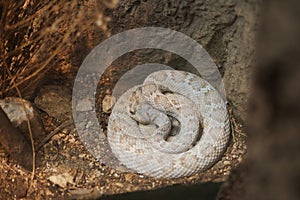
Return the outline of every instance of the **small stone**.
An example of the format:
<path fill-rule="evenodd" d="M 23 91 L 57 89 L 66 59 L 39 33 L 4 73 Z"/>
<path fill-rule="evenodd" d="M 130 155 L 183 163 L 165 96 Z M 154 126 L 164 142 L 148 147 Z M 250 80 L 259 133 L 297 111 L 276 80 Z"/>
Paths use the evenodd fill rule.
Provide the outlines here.
<path fill-rule="evenodd" d="M 102 103 L 102 108 L 103 112 L 108 113 L 110 113 L 112 109 L 112 108 L 116 102 L 116 98 L 115 97 L 110 95 L 106 95 L 103 100 Z"/>
<path fill-rule="evenodd" d="M 79 154 L 79 158 L 84 158 L 85 156 L 85 154 Z"/>
<path fill-rule="evenodd" d="M 72 95 L 70 90 L 66 87 L 58 85 L 48 85 L 41 88 L 37 96 L 34 101 L 38 108 L 46 112 L 48 115 L 53 117 L 61 121 L 63 121 L 71 118 L 72 114 L 72 110 L 71 103 Z"/>
<path fill-rule="evenodd" d="M 75 141 L 75 138 L 70 138 L 69 141 L 71 143 L 75 143 L 76 139 Z"/>
<path fill-rule="evenodd" d="M 49 177 L 48 180 L 53 183 L 61 187 L 62 188 L 66 188 L 68 183 L 73 185 L 74 183 L 73 179 L 75 178 L 68 173 L 62 173 L 64 174 L 54 175 Z"/>
<path fill-rule="evenodd" d="M 222 163 L 225 165 L 230 165 L 231 164 L 230 161 L 227 160 Z"/>
<path fill-rule="evenodd" d="M 139 175 L 139 177 L 145 179 L 147 177 L 143 175 Z"/>
<path fill-rule="evenodd" d="M 114 185 L 118 187 L 123 188 L 125 186 L 121 183 L 114 183 Z"/>

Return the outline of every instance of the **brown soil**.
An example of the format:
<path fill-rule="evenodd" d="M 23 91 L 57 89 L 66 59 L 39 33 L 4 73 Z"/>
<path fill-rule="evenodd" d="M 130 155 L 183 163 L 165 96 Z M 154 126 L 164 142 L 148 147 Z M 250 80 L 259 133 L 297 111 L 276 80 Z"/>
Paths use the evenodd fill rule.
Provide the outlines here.
<path fill-rule="evenodd" d="M 32 173 L 25 170 L 17 164 L 4 152 L 1 153 L 0 178 L 0 199 L 16 199 L 20 198 L 29 199 L 76 199 L 80 198 L 91 199 L 107 195 L 123 193 L 142 190 L 153 190 L 159 188 L 176 184 L 193 184 L 207 182 L 222 182 L 226 180 L 231 171 L 239 165 L 244 160 L 246 149 L 245 138 L 241 125 L 237 123 L 231 112 L 232 135 L 229 146 L 221 160 L 206 172 L 197 174 L 191 177 L 175 179 L 156 179 L 139 174 L 125 173 L 108 167 L 100 163 L 88 153 L 74 130 L 71 126 L 62 129 L 56 134 L 38 151 L 37 160 L 38 165 L 32 179 Z M 98 97 L 100 103 L 105 95 L 111 93 L 111 86 L 114 81 L 114 77 L 120 76 L 110 76 L 116 69 L 112 66 L 100 81 L 101 88 Z M 71 86 L 73 78 L 72 73 L 62 75 L 59 71 L 54 71 L 55 77 L 51 82 L 57 85 L 64 85 Z M 45 128 L 49 133 L 57 127 L 62 122 L 41 112 Z M 100 122 L 105 129 L 107 122 L 108 114 L 100 112 L 99 115 L 104 120 Z M 63 177 L 63 180 L 58 182 L 50 181 L 54 177 Z M 61 109 L 58 104 L 55 109 Z M 110 77 L 108 79 L 105 75 Z"/>

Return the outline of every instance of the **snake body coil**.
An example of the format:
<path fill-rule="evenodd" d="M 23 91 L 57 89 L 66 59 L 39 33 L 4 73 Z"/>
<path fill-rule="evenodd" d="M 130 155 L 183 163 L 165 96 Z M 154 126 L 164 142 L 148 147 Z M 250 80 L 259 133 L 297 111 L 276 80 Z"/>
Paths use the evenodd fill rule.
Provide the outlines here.
<path fill-rule="evenodd" d="M 175 178 L 192 175 L 192 174 L 203 171 L 209 168 L 218 161 L 226 148 L 229 138 L 230 132 L 228 115 L 225 103 L 215 88 L 206 81 L 195 75 L 184 71 L 168 70 L 163 70 L 152 73 L 148 76 L 142 85 L 136 86 L 130 89 L 121 96 L 114 107 L 110 116 L 108 126 L 108 138 L 109 144 L 114 154 L 123 164 L 139 173 L 154 177 Z M 177 133 L 172 133 L 172 122 L 175 118 L 180 124 L 180 131 Z M 203 129 L 201 133 L 201 126 Z"/>

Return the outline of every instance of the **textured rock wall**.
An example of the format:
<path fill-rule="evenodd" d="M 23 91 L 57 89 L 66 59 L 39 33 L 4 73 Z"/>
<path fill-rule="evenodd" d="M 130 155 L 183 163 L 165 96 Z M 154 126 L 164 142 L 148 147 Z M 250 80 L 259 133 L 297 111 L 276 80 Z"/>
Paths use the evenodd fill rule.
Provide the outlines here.
<path fill-rule="evenodd" d="M 300 86 L 299 82 L 300 76 L 300 42 L 299 38 L 300 32 L 299 16 L 300 10 L 300 2 L 296 0 L 289 0 L 285 1 L 266 1 L 262 4 L 261 23 L 258 36 L 257 60 L 257 65 L 254 69 L 253 93 L 250 101 L 248 125 L 248 157 L 246 161 L 237 171 L 232 173 L 223 194 L 226 193 L 221 199 L 239 200 L 240 199 L 250 200 L 255 199 L 265 199 L 280 200 L 284 199 L 295 200 L 300 198 L 299 186 L 300 168 L 299 149 L 300 151 L 300 137 L 299 133 L 300 125 Z"/>
<path fill-rule="evenodd" d="M 118 33 L 133 28 L 149 26 L 154 26 L 168 28 L 182 32 L 191 37 L 201 44 L 210 54 L 222 73 L 228 100 L 234 108 L 235 115 L 244 122 L 246 115 L 250 83 L 250 77 L 252 72 L 254 41 L 254 36 L 256 9 L 255 4 L 249 3 L 230 1 L 222 1 L 218 0 L 212 1 L 198 1 L 165 0 L 167 1 L 153 0 L 146 1 L 138 0 L 124 0 L 120 2 L 119 7 L 111 13 L 112 19 L 110 25 L 112 29 L 112 34 Z M 171 66 L 181 66 L 177 69 L 183 68 L 188 69 L 189 65 L 184 60 L 167 53 L 163 55 L 168 59 L 157 58 L 156 60 L 162 60 Z M 133 65 L 135 61 L 127 58 L 122 60 L 122 64 Z M 147 53 L 147 56 L 157 57 L 157 55 Z"/>

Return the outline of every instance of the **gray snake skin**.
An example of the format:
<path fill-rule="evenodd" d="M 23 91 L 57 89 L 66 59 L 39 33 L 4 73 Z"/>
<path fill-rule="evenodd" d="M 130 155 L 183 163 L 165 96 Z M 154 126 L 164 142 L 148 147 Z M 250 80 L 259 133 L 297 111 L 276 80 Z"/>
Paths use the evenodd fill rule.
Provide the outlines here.
<path fill-rule="evenodd" d="M 227 109 L 225 103 L 215 88 L 206 81 L 195 75 L 187 72 L 174 70 L 163 70 L 152 73 L 147 77 L 142 85 L 136 86 L 128 90 L 119 98 L 110 115 L 108 126 L 108 142 L 113 152 L 120 162 L 129 168 L 139 173 L 154 177 L 171 178 L 176 178 L 193 175 L 193 174 L 207 170 L 218 161 L 226 149 L 230 133 L 230 127 Z M 172 131 L 175 122 L 179 122 L 180 131 Z"/>

